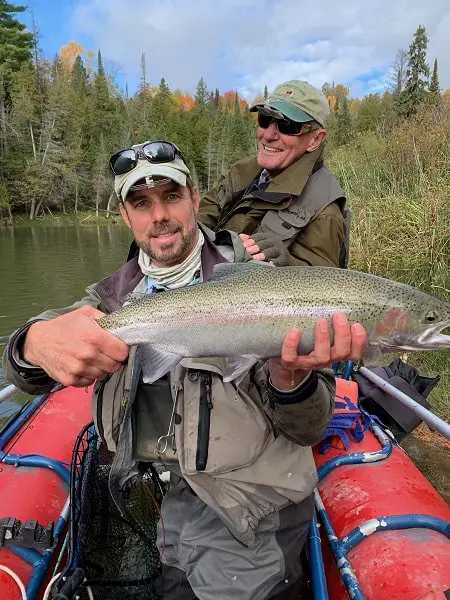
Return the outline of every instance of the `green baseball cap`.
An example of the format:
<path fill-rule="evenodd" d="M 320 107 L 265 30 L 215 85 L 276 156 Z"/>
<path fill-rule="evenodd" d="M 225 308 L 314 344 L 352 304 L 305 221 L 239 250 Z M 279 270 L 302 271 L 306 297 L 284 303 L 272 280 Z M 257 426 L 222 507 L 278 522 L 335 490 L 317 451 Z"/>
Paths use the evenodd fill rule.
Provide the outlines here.
<path fill-rule="evenodd" d="M 148 187 L 153 187 L 152 182 L 153 177 L 160 177 L 167 178 L 185 188 L 187 181 L 187 177 L 190 176 L 190 171 L 182 159 L 177 155 L 173 161 L 162 163 L 151 163 L 145 159 L 139 159 L 135 168 L 128 172 L 122 175 L 115 176 L 114 181 L 114 188 L 118 197 L 124 202 L 130 189 L 138 182 L 142 180 L 148 184 Z"/>
<path fill-rule="evenodd" d="M 254 104 L 250 109 L 251 113 L 263 108 L 271 108 L 280 112 L 286 117 L 297 122 L 305 122 L 314 120 L 324 127 L 330 111 L 327 99 L 322 92 L 307 82 L 298 80 L 292 80 L 281 84 L 276 87 L 265 101 Z"/>

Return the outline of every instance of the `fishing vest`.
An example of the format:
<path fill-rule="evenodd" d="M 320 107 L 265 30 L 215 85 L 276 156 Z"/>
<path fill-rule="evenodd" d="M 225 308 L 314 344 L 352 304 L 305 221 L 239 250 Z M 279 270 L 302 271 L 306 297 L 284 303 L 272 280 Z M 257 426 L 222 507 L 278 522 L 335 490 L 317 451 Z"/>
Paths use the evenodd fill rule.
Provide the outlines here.
<path fill-rule="evenodd" d="M 220 214 L 216 225 L 216 229 L 230 229 L 229 223 L 241 209 L 255 208 L 261 215 L 254 217 L 256 228 L 247 232 L 264 231 L 270 232 L 284 242 L 288 248 L 294 243 L 298 235 L 329 206 L 336 202 L 343 216 L 345 223 L 345 235 L 340 249 L 339 266 L 344 268 L 348 265 L 350 225 L 351 216 L 344 193 L 337 179 L 324 164 L 322 159 L 323 147 L 314 152 L 306 154 L 275 178 L 266 189 L 259 185 L 260 170 L 255 159 L 245 159 L 232 166 L 220 187 L 216 190 Z M 283 191 L 285 179 L 289 192 Z M 232 228 L 237 231 L 235 223 Z M 320 242 L 327 243 L 326 238 Z M 295 187 L 299 191 L 295 195 Z"/>
<path fill-rule="evenodd" d="M 276 433 L 274 426 L 262 406 L 262 393 L 267 381 L 267 371 L 261 365 L 243 378 L 238 387 L 231 382 L 223 382 L 223 374 L 228 362 L 222 358 L 185 358 L 170 373 L 167 378 L 145 387 L 142 382 L 138 347 L 133 347 L 125 364 L 115 373 L 96 383 L 92 401 L 92 410 L 97 431 L 114 454 L 108 482 L 111 495 L 119 510 L 124 511 L 124 491 L 137 480 L 151 463 L 158 473 L 169 470 L 182 477 L 197 496 L 215 511 L 233 535 L 246 545 L 252 544 L 259 521 L 272 512 L 280 510 L 291 503 L 298 503 L 310 495 L 317 482 L 317 474 L 310 446 L 299 445 Z M 162 429 L 158 431 L 155 415 Z"/>
<path fill-rule="evenodd" d="M 348 265 L 350 227 L 351 223 L 351 212 L 347 205 L 344 193 L 336 178 L 323 163 L 319 162 L 313 171 L 301 193 L 293 199 L 292 203 L 287 208 L 280 210 L 268 210 L 264 217 L 258 230 L 274 234 L 278 238 L 282 240 L 288 247 L 292 244 L 300 231 L 305 228 L 327 207 L 334 202 L 337 202 L 345 220 L 346 230 L 345 237 L 340 251 L 339 266 L 345 269 Z"/>

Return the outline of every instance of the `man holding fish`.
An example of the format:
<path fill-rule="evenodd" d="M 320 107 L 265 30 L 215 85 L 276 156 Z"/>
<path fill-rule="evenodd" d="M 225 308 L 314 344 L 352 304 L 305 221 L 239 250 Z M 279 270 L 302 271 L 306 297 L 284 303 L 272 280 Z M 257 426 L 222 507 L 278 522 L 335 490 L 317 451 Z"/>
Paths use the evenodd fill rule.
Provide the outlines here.
<path fill-rule="evenodd" d="M 275 267 L 249 259 L 237 234 L 225 231 L 214 234 L 195 220 L 200 201 L 179 148 L 169 142 L 147 142 L 119 152 L 110 159 L 122 217 L 135 236 L 136 252 L 117 273 L 88 288 L 88 297 L 63 310 L 46 312 L 12 335 L 5 356 L 5 371 L 11 381 L 29 393 L 49 391 L 57 381 L 65 385 L 86 386 L 96 381 L 93 412 L 98 431 L 103 431 L 108 448 L 115 452 L 110 481 L 111 494 L 120 508 L 122 485 L 137 476 L 140 462 L 158 461 L 170 471 L 170 487 L 160 509 L 165 532 L 157 537 L 163 565 L 160 586 L 161 598 L 259 600 L 297 597 L 302 574 L 300 557 L 313 511 L 312 491 L 318 480 L 310 446 L 319 441 L 332 413 L 335 386 L 332 370 L 325 368 L 337 360 L 360 360 L 368 342 L 374 347 L 448 347 L 448 337 L 439 332 L 450 320 L 449 306 L 406 286 L 365 275 L 322 267 Z M 121 379 L 129 377 L 138 383 L 135 394 L 113 399 Z M 154 431 L 156 422 L 165 422 L 164 430 Z M 369 329 L 369 338 L 359 320 Z"/>

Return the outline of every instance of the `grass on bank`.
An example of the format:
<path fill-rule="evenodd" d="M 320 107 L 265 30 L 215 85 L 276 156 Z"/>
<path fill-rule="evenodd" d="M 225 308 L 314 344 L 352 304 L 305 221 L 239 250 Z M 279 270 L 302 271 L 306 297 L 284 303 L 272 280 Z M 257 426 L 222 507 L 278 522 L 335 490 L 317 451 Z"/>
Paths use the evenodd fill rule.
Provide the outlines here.
<path fill-rule="evenodd" d="M 425 109 L 415 121 L 406 121 L 384 136 L 373 133 L 366 133 L 346 146 L 329 151 L 328 164 L 346 189 L 352 212 L 350 268 L 398 280 L 429 292 L 443 300 L 450 301 L 450 106 Z M 409 353 L 408 362 L 418 367 L 423 375 L 441 375 L 441 381 L 430 397 L 433 408 L 441 417 L 450 420 L 450 351 L 437 352 Z"/>
<path fill-rule="evenodd" d="M 91 211 L 84 211 L 76 213 L 69 213 L 53 212 L 39 217 L 30 221 L 27 214 L 14 214 L 13 219 L 13 227 L 29 227 L 77 225 L 100 225 L 119 224 L 123 223 L 122 219 L 119 213 L 110 213 L 108 219 L 104 213 L 100 213 L 97 220 L 95 212 L 94 210 Z M 4 226 L 8 226 L 5 221 Z M 2 224 L 0 221 L 0 227 Z"/>

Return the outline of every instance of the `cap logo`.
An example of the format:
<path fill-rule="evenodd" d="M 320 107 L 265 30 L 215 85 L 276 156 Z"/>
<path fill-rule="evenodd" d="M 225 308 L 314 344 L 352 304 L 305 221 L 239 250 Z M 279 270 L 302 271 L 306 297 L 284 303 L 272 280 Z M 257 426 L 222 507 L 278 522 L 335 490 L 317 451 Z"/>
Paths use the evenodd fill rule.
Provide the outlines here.
<path fill-rule="evenodd" d="M 292 90 L 287 90 L 285 93 L 285 95 L 290 96 L 294 93 L 293 92 Z"/>

